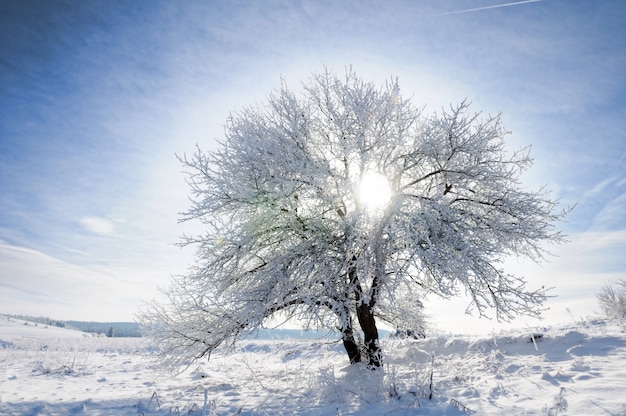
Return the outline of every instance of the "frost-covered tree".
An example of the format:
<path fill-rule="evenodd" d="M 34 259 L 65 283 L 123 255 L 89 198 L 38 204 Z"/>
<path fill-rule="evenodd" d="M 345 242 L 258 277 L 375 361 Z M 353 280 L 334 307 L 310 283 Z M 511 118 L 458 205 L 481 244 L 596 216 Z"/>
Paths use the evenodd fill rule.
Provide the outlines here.
<path fill-rule="evenodd" d="M 507 154 L 503 139 L 506 134 L 498 118 L 471 114 L 467 101 L 440 114 L 427 114 L 402 97 L 396 79 L 379 87 L 361 80 L 350 70 L 343 79 L 328 71 L 313 76 L 298 94 L 284 85 L 264 104 L 247 108 L 226 120 L 225 137 L 218 150 L 206 152 L 198 148 L 194 155 L 182 157 L 191 189 L 191 206 L 181 220 L 201 220 L 203 234 L 184 237 L 184 244 L 197 246 L 197 264 L 187 275 L 175 278 L 166 293 L 168 302 L 152 304 L 141 317 L 170 358 L 184 360 L 206 356 L 218 346 L 240 338 L 262 326 L 270 317 L 295 318 L 309 327 L 338 328 L 351 363 L 364 359 L 371 368 L 381 366 L 377 321 L 385 321 L 398 328 L 418 331 L 423 324 L 421 300 L 426 293 L 448 298 L 467 292 L 480 316 L 493 309 L 498 319 L 508 320 L 519 314 L 539 315 L 546 296 L 544 288 L 526 289 L 524 278 L 502 271 L 502 260 L 510 254 L 540 260 L 544 257 L 543 243 L 563 240 L 553 224 L 564 214 L 554 212 L 556 204 L 545 191 L 527 191 L 520 184 L 519 175 L 532 164 L 527 149 Z"/>
<path fill-rule="evenodd" d="M 612 283 L 608 283 L 603 287 L 601 292 L 597 296 L 602 312 L 610 319 L 616 319 L 621 323 L 623 327 L 626 320 L 626 279 L 620 279 L 617 281 Z"/>

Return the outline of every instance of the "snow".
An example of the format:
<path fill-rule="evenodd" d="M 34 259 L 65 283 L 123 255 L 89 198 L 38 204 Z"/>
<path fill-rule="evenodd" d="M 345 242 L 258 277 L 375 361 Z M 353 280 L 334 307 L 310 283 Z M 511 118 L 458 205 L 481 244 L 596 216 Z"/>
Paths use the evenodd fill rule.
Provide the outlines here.
<path fill-rule="evenodd" d="M 626 365 L 626 335 L 616 322 L 600 320 L 574 323 L 559 327 L 523 329 L 485 337 L 467 336 L 438 336 L 422 340 L 384 340 L 385 371 L 370 371 L 359 365 L 349 365 L 341 344 L 329 339 L 285 339 L 275 340 L 253 339 L 240 342 L 233 351 L 215 350 L 210 360 L 194 363 L 176 375 L 165 373 L 155 360 L 157 349 L 144 339 L 95 337 L 77 331 L 32 324 L 0 316 L 0 415 L 355 415 L 626 415 Z"/>

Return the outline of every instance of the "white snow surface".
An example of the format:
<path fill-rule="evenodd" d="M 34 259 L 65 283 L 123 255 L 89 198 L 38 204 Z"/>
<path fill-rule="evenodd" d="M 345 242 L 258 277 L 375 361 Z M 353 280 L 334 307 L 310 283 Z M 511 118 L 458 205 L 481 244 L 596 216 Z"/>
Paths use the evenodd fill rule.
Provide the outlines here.
<path fill-rule="evenodd" d="M 240 342 L 233 351 L 218 350 L 207 360 L 194 363 L 175 376 L 164 372 L 155 359 L 158 346 L 150 346 L 145 339 L 96 337 L 72 330 L 44 326 L 0 316 L 0 415 L 379 415 L 626 415 L 626 335 L 617 322 L 594 320 L 558 327 L 527 329 L 497 334 L 485 338 L 461 336 L 438 336 L 422 340 L 384 339 L 385 366 L 383 371 L 371 371 L 360 365 L 349 365 L 341 344 L 333 340 L 249 340 Z"/>

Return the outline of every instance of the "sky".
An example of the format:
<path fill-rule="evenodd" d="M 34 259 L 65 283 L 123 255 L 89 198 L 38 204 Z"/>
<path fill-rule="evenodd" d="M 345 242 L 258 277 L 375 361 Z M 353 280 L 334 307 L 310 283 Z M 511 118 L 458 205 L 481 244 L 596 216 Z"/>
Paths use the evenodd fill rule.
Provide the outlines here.
<path fill-rule="evenodd" d="M 530 144 L 535 165 L 522 177 L 527 188 L 548 187 L 564 208 L 575 207 L 558 228 L 568 235 L 569 243 L 548 248 L 556 255 L 541 265 L 511 259 L 507 270 L 527 276 L 529 287 L 554 287 L 543 322 L 521 317 L 512 323 L 519 326 L 564 323 L 594 315 L 599 311 L 595 296 L 608 281 L 626 277 L 626 105 L 626 2 L 619 0 L 475 0 L 305 1 L 273 0 L 255 2 L 237 1 L 24 0 L 0 2 L 0 313 L 40 315 L 60 319 L 132 321 L 139 306 L 158 295 L 157 287 L 166 288 L 172 275 L 184 274 L 194 258 L 194 249 L 176 246 L 182 233 L 200 231 L 195 224 L 178 224 L 179 214 L 188 207 L 188 188 L 176 155 L 192 153 L 196 144 L 206 150 L 216 149 L 229 113 L 263 101 L 284 80 L 294 89 L 325 66 L 341 74 L 349 65 L 363 79 L 380 84 L 397 76 L 403 94 L 431 113 L 469 98 L 473 111 L 501 115 L 511 151 Z M 442 302 L 433 298 L 426 309 L 435 325 L 452 332 L 492 331 L 500 327 L 496 322 L 464 315 L 467 299 Z"/>

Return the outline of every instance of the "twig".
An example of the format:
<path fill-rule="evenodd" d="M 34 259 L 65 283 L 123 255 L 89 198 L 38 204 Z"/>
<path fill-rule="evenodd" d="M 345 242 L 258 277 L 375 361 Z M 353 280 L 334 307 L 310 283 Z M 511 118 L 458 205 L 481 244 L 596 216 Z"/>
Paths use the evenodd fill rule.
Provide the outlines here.
<path fill-rule="evenodd" d="M 538 347 L 535 338 L 536 336 L 532 331 L 528 325 L 527 323 L 526 325 L 528 329 L 529 329 L 531 342 L 532 342 L 536 351 L 538 351 Z"/>
<path fill-rule="evenodd" d="M 430 373 L 429 392 L 429 400 L 432 400 L 433 394 L 433 383 L 434 363 L 434 352 L 431 357 L 431 369 Z"/>
<path fill-rule="evenodd" d="M 156 390 L 152 395 L 150 399 L 149 403 L 147 407 L 149 410 L 153 399 L 155 399 L 155 401 L 157 405 L 159 410 L 161 410 L 160 404 Z"/>
<path fill-rule="evenodd" d="M 453 397 L 451 400 L 451 404 L 462 412 L 469 413 L 471 413 L 471 410 L 467 407 L 455 399 Z"/>
<path fill-rule="evenodd" d="M 245 357 L 242 360 L 242 361 L 250 371 L 259 384 L 263 389 L 266 389 L 262 382 L 261 382 L 259 378 L 249 364 L 247 358 L 246 360 Z"/>

